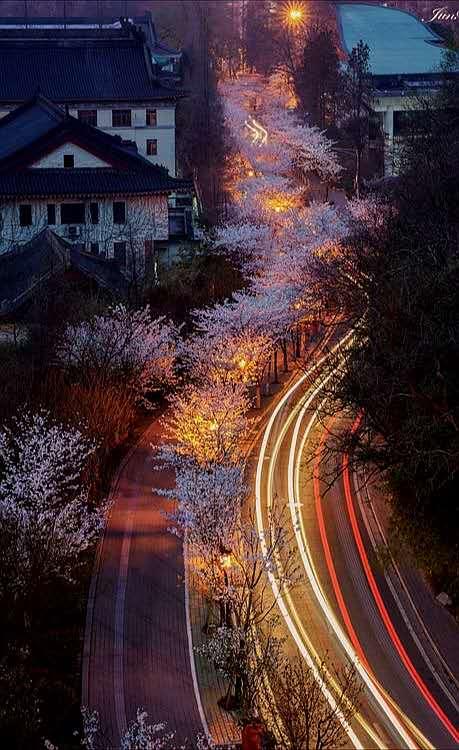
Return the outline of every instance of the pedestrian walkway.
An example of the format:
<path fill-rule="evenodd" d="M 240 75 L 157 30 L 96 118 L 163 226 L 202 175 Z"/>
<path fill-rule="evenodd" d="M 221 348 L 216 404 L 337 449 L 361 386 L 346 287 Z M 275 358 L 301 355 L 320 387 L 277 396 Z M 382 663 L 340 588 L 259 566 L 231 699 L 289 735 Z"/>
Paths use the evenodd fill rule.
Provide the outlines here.
<path fill-rule="evenodd" d="M 89 595 L 83 664 L 82 704 L 99 712 L 101 729 L 100 748 L 118 750 L 121 736 L 129 722 L 134 718 L 138 707 L 145 708 L 153 722 L 164 722 L 177 732 L 178 744 L 203 732 L 192 676 L 185 607 L 183 551 L 181 540 L 168 532 L 168 521 L 163 511 L 170 508 L 170 501 L 153 495 L 152 487 L 172 487 L 174 482 L 172 473 L 156 469 L 152 463 L 151 445 L 162 441 L 160 421 L 155 419 L 145 432 L 139 442 L 125 459 L 112 485 L 113 506 L 99 553 Z"/>
<path fill-rule="evenodd" d="M 172 508 L 171 501 L 153 494 L 152 487 L 169 488 L 174 486 L 174 473 L 157 468 L 152 447 L 162 444 L 164 439 L 159 419 L 155 418 L 126 457 L 113 480 L 111 494 L 112 508 L 104 536 L 99 548 L 89 595 L 83 661 L 82 704 L 99 713 L 101 731 L 100 750 L 118 750 L 121 736 L 140 707 L 145 709 L 153 722 L 166 722 L 169 728 L 176 731 L 177 743 L 194 738 L 208 728 L 212 739 L 220 746 L 230 747 L 240 742 L 241 732 L 233 715 L 218 706 L 218 700 L 226 691 L 225 681 L 210 662 L 194 650 L 205 638 L 202 630 L 206 616 L 206 604 L 190 565 L 186 587 L 182 541 L 168 530 L 169 523 L 165 513 Z M 273 402 L 272 398 L 264 398 L 261 409 L 252 411 L 253 427 L 247 438 L 247 453 L 253 444 Z M 279 384 L 269 386 L 275 401 L 284 383 L 295 375 L 291 372 L 279 374 Z M 187 624 L 187 600 L 189 619 Z"/>

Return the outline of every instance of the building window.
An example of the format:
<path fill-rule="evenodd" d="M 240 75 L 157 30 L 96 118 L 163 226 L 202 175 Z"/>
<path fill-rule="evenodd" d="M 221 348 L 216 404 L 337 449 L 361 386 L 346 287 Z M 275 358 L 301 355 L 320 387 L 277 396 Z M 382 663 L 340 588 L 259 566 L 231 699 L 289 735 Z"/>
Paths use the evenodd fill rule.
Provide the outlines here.
<path fill-rule="evenodd" d="M 131 109 L 117 109 L 112 111 L 112 127 L 131 127 Z"/>
<path fill-rule="evenodd" d="M 146 124 L 147 126 L 156 127 L 157 125 L 157 110 L 155 109 L 147 109 L 146 112 Z"/>
<path fill-rule="evenodd" d="M 90 206 L 90 216 L 91 224 L 95 225 L 99 223 L 99 204 L 91 201 Z"/>
<path fill-rule="evenodd" d="M 64 154 L 63 160 L 64 164 L 64 168 L 74 168 L 74 155 L 72 154 Z"/>
<path fill-rule="evenodd" d="M 61 225 L 72 224 L 85 224 L 85 203 L 70 203 L 68 204 L 61 204 Z"/>
<path fill-rule="evenodd" d="M 99 253 L 99 243 L 97 242 L 91 242 L 90 245 L 90 250 L 91 254 L 98 255 Z"/>
<path fill-rule="evenodd" d="M 126 206 L 125 202 L 113 202 L 113 224 L 125 224 L 126 220 Z"/>
<path fill-rule="evenodd" d="M 84 109 L 82 110 L 78 110 L 78 119 L 83 122 L 87 124 L 92 126 L 97 127 L 97 110 L 93 109 Z"/>
<path fill-rule="evenodd" d="M 146 143 L 147 149 L 147 155 L 152 156 L 157 155 L 157 139 L 147 139 Z"/>
<path fill-rule="evenodd" d="M 125 267 L 126 265 L 126 241 L 121 241 L 119 242 L 114 242 L 114 259 L 118 262 L 120 266 Z"/>
<path fill-rule="evenodd" d="M 56 208 L 55 204 L 48 204 L 47 207 L 47 224 L 51 226 L 56 224 Z"/>
<path fill-rule="evenodd" d="M 19 218 L 21 227 L 32 226 L 32 208 L 31 204 L 21 204 L 19 207 Z"/>

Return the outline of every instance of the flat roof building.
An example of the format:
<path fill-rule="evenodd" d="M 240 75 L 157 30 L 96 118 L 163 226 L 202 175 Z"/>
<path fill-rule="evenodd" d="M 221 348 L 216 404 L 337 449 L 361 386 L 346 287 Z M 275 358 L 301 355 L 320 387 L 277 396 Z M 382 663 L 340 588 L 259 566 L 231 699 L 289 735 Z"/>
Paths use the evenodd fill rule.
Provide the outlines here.
<path fill-rule="evenodd" d="M 371 71 L 374 76 L 385 75 L 421 75 L 439 72 L 444 51 L 442 39 L 417 17 L 409 12 L 379 5 L 360 3 L 336 3 L 337 6 L 339 29 L 344 50 L 349 54 L 361 39 L 369 46 Z"/>
<path fill-rule="evenodd" d="M 343 56 L 347 58 L 361 40 L 368 45 L 370 54 L 369 59 L 373 90 L 372 109 L 378 119 L 385 138 L 384 172 L 392 175 L 396 170 L 394 166 L 397 139 L 403 138 L 404 129 L 411 119 L 407 111 L 420 110 L 415 94 L 427 94 L 438 89 L 447 75 L 458 75 L 458 70 L 449 70 L 447 74 L 443 68 L 446 49 L 444 40 L 419 18 L 411 12 L 381 5 L 359 2 L 335 2 L 337 22 Z"/>

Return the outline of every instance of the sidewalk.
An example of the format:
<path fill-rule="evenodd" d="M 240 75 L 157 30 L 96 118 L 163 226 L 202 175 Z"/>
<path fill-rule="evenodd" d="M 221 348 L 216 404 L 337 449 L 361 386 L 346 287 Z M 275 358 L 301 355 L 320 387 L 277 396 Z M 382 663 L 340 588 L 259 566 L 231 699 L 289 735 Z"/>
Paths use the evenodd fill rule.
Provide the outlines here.
<path fill-rule="evenodd" d="M 125 459 L 113 481 L 111 495 L 113 505 L 103 539 L 100 544 L 88 601 L 83 663 L 82 704 L 99 712 L 101 736 L 98 746 L 101 750 L 119 750 L 120 738 L 139 707 L 144 707 L 153 723 L 166 722 L 169 729 L 176 731 L 178 744 L 203 732 L 192 674 L 184 597 L 184 571 L 182 542 L 168 531 L 169 523 L 163 511 L 171 509 L 170 501 L 153 495 L 152 487 L 172 487 L 174 480 L 172 473 L 154 469 L 150 444 L 162 442 L 162 427 L 155 419 Z"/>
<path fill-rule="evenodd" d="M 171 510 L 171 501 L 153 494 L 152 487 L 174 487 L 173 473 L 155 467 L 151 446 L 163 443 L 162 427 L 158 419 L 154 419 L 125 458 L 113 480 L 110 494 L 113 505 L 98 551 L 88 599 L 83 661 L 82 704 L 99 713 L 101 731 L 100 750 L 118 750 L 122 735 L 140 707 L 144 708 L 153 722 L 166 722 L 170 730 L 175 730 L 178 743 L 193 739 L 207 728 L 217 745 L 230 746 L 240 742 L 240 730 L 233 716 L 218 706 L 218 700 L 226 691 L 225 683 L 212 664 L 194 651 L 194 647 L 202 643 L 206 606 L 189 566 L 187 587 L 185 583 L 184 551 L 181 540 L 168 531 L 169 522 L 164 513 Z M 279 373 L 279 383 L 270 385 L 271 395 L 263 398 L 261 409 L 252 411 L 253 427 L 247 438 L 247 454 L 259 436 L 259 432 L 283 386 L 296 373 Z"/>
<path fill-rule="evenodd" d="M 189 608 L 191 632 L 193 644 L 196 675 L 199 686 L 200 698 L 209 733 L 217 744 L 229 747 L 241 742 L 241 732 L 232 713 L 224 710 L 218 704 L 218 700 L 226 693 L 227 683 L 208 660 L 197 653 L 195 649 L 206 640 L 202 630 L 206 620 L 207 605 L 204 597 L 199 590 L 199 584 L 190 563 L 188 569 Z M 279 368 L 278 383 L 269 383 L 269 394 L 263 397 L 260 409 L 252 409 L 248 416 L 253 420 L 252 428 L 247 437 L 245 451 L 248 458 L 253 450 L 254 446 L 260 438 L 260 433 L 266 423 L 277 401 L 282 395 L 284 388 L 291 379 L 297 376 L 298 372 L 293 358 L 289 358 L 289 372 L 283 372 Z M 316 342 L 310 342 L 308 349 L 314 346 Z"/>

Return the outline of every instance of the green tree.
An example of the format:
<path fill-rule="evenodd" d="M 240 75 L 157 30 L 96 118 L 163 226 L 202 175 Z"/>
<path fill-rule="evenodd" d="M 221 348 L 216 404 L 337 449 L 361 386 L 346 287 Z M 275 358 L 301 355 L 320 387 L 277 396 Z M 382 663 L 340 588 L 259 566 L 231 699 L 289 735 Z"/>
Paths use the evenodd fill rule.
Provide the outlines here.
<path fill-rule="evenodd" d="M 335 123 L 338 104 L 341 76 L 336 41 L 333 33 L 330 28 L 317 24 L 315 24 L 307 29 L 302 64 L 296 78 L 296 90 L 304 112 L 308 114 L 312 123 L 323 129 Z"/>
<path fill-rule="evenodd" d="M 357 46 L 352 49 L 347 65 L 344 81 L 345 103 L 348 114 L 345 129 L 352 142 L 356 158 L 355 178 L 354 182 L 356 195 L 360 196 L 362 155 L 368 140 L 368 119 L 370 110 L 371 90 L 370 63 L 370 49 L 361 39 Z"/>
<path fill-rule="evenodd" d="M 459 129 L 457 84 L 447 79 L 438 97 L 427 99 L 416 135 L 407 139 L 403 172 L 385 199 L 347 241 L 339 257 L 324 260 L 321 288 L 326 294 L 328 306 L 345 308 L 356 329 L 347 359 L 332 362 L 333 384 L 329 394 L 339 408 L 364 414 L 357 434 L 345 436 L 338 446 L 352 449 L 355 460 L 362 462 L 387 480 L 392 495 L 393 527 L 398 541 L 408 545 L 419 562 L 454 596 L 459 598 L 459 550 L 456 530 L 459 522 L 459 198 Z"/>

